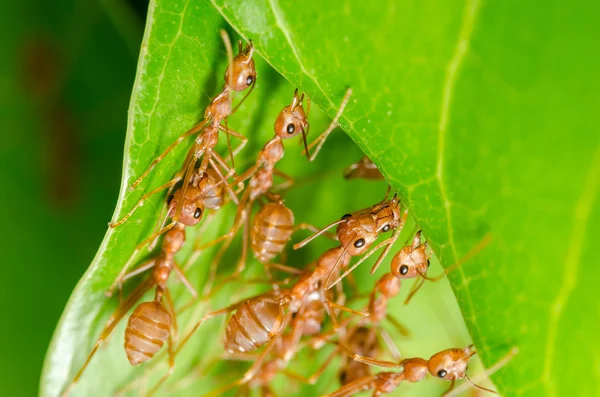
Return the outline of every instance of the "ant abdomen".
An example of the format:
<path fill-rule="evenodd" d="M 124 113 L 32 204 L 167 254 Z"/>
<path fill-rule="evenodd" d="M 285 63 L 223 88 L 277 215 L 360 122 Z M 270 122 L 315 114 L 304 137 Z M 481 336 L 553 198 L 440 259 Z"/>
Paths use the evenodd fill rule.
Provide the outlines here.
<path fill-rule="evenodd" d="M 264 205 L 257 214 L 254 219 L 252 230 L 252 248 L 255 255 L 261 262 L 265 263 L 270 261 L 277 255 L 282 253 L 293 232 L 294 222 L 294 216 L 292 211 L 280 202 L 275 202 Z"/>
<path fill-rule="evenodd" d="M 170 333 L 171 321 L 171 316 L 160 301 L 143 302 L 136 307 L 129 319 L 125 333 L 125 352 L 130 363 L 135 366 L 150 360 L 162 348 Z"/>
<path fill-rule="evenodd" d="M 231 353 L 238 352 L 247 352 L 255 350 L 268 342 L 275 336 L 280 334 L 283 326 L 284 310 L 279 299 L 271 295 L 263 295 L 246 301 L 242 305 L 230 319 L 227 324 L 224 342 L 224 346 L 225 350 Z"/>

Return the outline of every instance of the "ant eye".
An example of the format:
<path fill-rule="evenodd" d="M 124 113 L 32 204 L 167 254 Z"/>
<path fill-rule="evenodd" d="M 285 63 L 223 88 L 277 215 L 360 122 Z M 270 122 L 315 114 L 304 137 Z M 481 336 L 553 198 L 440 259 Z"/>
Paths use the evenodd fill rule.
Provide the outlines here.
<path fill-rule="evenodd" d="M 200 208 L 196 208 L 196 209 L 194 213 L 194 217 L 195 219 L 199 219 L 200 218 L 202 214 L 202 210 Z"/>
<path fill-rule="evenodd" d="M 353 245 L 357 248 L 360 248 L 364 246 L 365 244 L 365 239 L 363 238 L 359 238 L 361 239 L 356 240 Z"/>
<path fill-rule="evenodd" d="M 253 83 L 254 79 L 252 76 L 248 76 L 246 80 L 246 84 L 249 85 L 251 85 Z"/>
<path fill-rule="evenodd" d="M 386 224 L 382 229 L 383 232 L 386 232 L 390 230 L 390 225 L 388 224 Z"/>
<path fill-rule="evenodd" d="M 351 214 L 347 214 L 343 215 L 341 219 L 343 220 L 344 219 L 350 218 L 351 216 Z"/>
<path fill-rule="evenodd" d="M 438 377 L 443 378 L 447 375 L 447 371 L 443 369 L 442 369 L 437 372 Z"/>
<path fill-rule="evenodd" d="M 295 130 L 295 128 L 294 124 L 291 123 L 287 125 L 287 133 L 289 134 L 293 134 Z"/>
<path fill-rule="evenodd" d="M 407 265 L 402 265 L 400 268 L 400 274 L 405 275 L 407 274 L 409 269 Z"/>

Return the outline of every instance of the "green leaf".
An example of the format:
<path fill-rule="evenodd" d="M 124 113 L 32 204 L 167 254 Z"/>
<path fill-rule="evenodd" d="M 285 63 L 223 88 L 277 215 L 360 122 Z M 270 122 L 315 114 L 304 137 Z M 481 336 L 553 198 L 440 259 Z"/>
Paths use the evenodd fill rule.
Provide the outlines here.
<path fill-rule="evenodd" d="M 490 247 L 449 277 L 478 350 L 487 366 L 497 361 L 514 345 L 521 353 L 493 379 L 505 395 L 565 395 L 576 390 L 579 395 L 598 395 L 597 355 L 600 349 L 596 336 L 599 306 L 592 292 L 600 271 L 593 265 L 593 243 L 600 235 L 598 193 L 600 186 L 600 135 L 598 127 L 598 70 L 600 58 L 594 49 L 599 7 L 572 3 L 498 2 L 471 0 L 456 2 L 380 2 L 373 4 L 331 0 L 324 9 L 320 3 L 304 2 L 300 4 L 276 0 L 228 1 L 214 0 L 218 8 L 239 32 L 255 41 L 259 53 L 274 67 L 332 114 L 346 85 L 354 87 L 353 102 L 342 118 L 345 130 L 380 167 L 392 185 L 400 191 L 445 267 L 456 261 L 489 232 L 494 240 Z"/>
<path fill-rule="evenodd" d="M 434 2 L 369 4 L 331 1 L 325 9 L 317 2 L 288 3 L 273 1 L 216 2 L 216 7 L 238 32 L 254 41 L 259 53 L 277 72 L 258 59 L 258 87 L 229 122 L 231 127 L 249 137 L 250 143 L 235 164 L 243 170 L 254 161 L 257 152 L 272 135 L 273 120 L 297 85 L 332 117 L 347 86 L 354 88 L 352 99 L 342 118 L 342 127 L 379 166 L 409 204 L 411 212 L 447 268 L 490 232 L 494 243 L 450 276 L 459 304 L 484 362 L 489 366 L 516 345 L 521 353 L 493 379 L 505 395 L 561 395 L 577 387 L 581 395 L 593 395 L 594 382 L 575 381 L 577 375 L 594 380 L 595 318 L 579 308 L 600 312 L 591 294 L 596 269 L 584 280 L 582 263 L 593 263 L 591 240 L 600 233 L 593 220 L 599 217 L 596 194 L 600 171 L 600 151 L 595 120 L 598 55 L 584 57 L 593 42 L 591 14 L 577 24 L 556 15 L 579 16 L 576 6 L 465 2 L 455 4 Z M 228 25 L 207 1 L 160 1 L 151 4 L 130 108 L 123 181 L 115 219 L 123 215 L 143 193 L 169 180 L 179 167 L 191 141 L 181 145 L 151 173 L 138 190 L 130 193 L 127 187 L 168 144 L 201 119 L 204 107 L 220 88 L 226 61 L 217 30 Z M 118 299 L 106 300 L 104 293 L 137 244 L 151 234 L 157 222 L 164 197 L 155 196 L 118 230 L 108 232 L 93 263 L 75 290 L 61 320 L 48 355 L 40 395 L 57 397 L 81 365 Z M 343 182 L 340 170 L 360 157 L 360 152 L 343 134 L 333 134 L 315 163 L 308 164 L 295 143 L 287 142 L 283 170 L 299 181 L 285 196 L 297 219 L 323 226 L 345 213 L 378 202 L 386 187 L 368 181 Z M 440 349 L 470 344 L 446 281 L 425 286 L 408 308 L 399 299 L 392 312 L 414 332 L 411 339 L 398 341 L 405 355 L 427 357 Z M 240 376 L 241 368 L 226 363 L 211 371 L 210 360 L 222 354 L 219 347 L 222 330 L 217 321 L 202 327 L 177 360 L 177 371 L 163 394 L 194 397 Z M 122 323 L 93 361 L 72 395 L 108 395 L 134 379 L 142 389 L 152 384 L 167 370 L 163 359 L 144 368 L 130 369 L 122 350 Z M 226 231 L 236 209 L 230 205 L 188 239 L 206 241 Z M 319 242 L 289 255 L 289 261 L 298 267 L 319 256 L 328 242 Z M 419 385 L 403 385 L 398 393 L 418 395 L 441 392 L 447 383 L 431 380 Z M 218 308 L 250 292 L 242 281 L 224 290 L 212 305 Z M 334 365 L 315 387 L 302 386 L 298 394 L 309 395 L 333 391 Z M 214 250 L 208 250 L 192 270 L 190 277 L 201 289 Z M 364 265 L 355 273 L 361 290 L 368 291 L 376 279 Z M 310 115 L 313 134 L 328 125 L 314 105 Z M 307 356 L 297 362 L 301 373 L 315 371 L 315 357 Z M 189 295 L 175 282 L 172 289 L 179 306 L 189 301 Z M 181 331 L 206 308 L 200 304 L 198 312 L 178 317 Z M 230 273 L 238 254 L 233 248 L 219 269 Z M 260 267 L 254 263 L 248 273 L 261 275 Z M 567 366 L 560 365 L 568 357 L 579 357 Z M 178 259 L 183 262 L 190 256 L 189 247 Z M 283 391 L 298 390 L 288 380 Z M 575 139 L 566 137 L 566 131 L 577 131 Z M 576 337 L 572 337 L 572 322 L 577 321 Z M 318 363 L 328 354 L 320 351 Z M 583 339 L 590 348 L 580 349 Z M 191 386 L 182 387 L 187 376 Z M 440 273 L 433 264 L 431 274 Z"/>

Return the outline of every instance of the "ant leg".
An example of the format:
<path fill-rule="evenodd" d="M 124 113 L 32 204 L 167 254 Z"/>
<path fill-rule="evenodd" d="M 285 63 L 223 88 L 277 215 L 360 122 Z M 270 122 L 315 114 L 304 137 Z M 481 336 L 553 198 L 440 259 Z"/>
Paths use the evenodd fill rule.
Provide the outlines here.
<path fill-rule="evenodd" d="M 178 277 L 191 294 L 194 300 L 195 299 L 196 299 L 198 295 L 196 290 L 192 285 L 185 275 L 182 269 L 174 262 L 173 265 L 174 265 L 174 269 Z"/>
<path fill-rule="evenodd" d="M 334 350 L 332 352 L 323 363 L 317 370 L 317 371 L 310 376 L 311 377 L 306 378 L 305 383 L 312 385 L 314 385 L 319 379 L 322 374 L 328 367 L 334 358 L 339 354 L 340 348 L 336 346 Z"/>
<path fill-rule="evenodd" d="M 241 142 L 233 151 L 233 156 L 235 156 L 244 148 L 248 141 L 248 138 L 241 134 L 233 130 L 228 127 L 219 126 L 219 130 L 223 131 L 225 133 L 229 136 L 230 135 L 241 140 Z M 233 160 L 232 163 L 232 167 L 235 168 L 233 165 Z"/>
<path fill-rule="evenodd" d="M 369 317 L 370 313 L 355 310 L 336 303 L 331 301 L 328 301 L 330 306 L 337 309 L 353 314 L 364 317 Z"/>
<path fill-rule="evenodd" d="M 421 275 L 431 281 L 435 282 L 440 280 L 469 260 L 476 255 L 483 249 L 491 242 L 491 233 L 487 233 L 481 241 L 459 260 L 455 263 L 449 266 L 445 269 L 443 273 L 438 276 L 432 278 L 428 278 L 423 275 Z"/>
<path fill-rule="evenodd" d="M 231 139 L 230 134 L 226 132 L 229 131 L 228 124 L 228 119 L 226 116 L 224 120 L 225 124 L 225 127 L 227 142 L 228 149 L 230 156 L 232 167 L 233 168 L 235 168 L 235 165 L 234 156 L 231 144 Z M 231 101 L 231 95 L 229 95 L 229 97 L 230 103 Z M 219 125 L 218 128 L 220 130 L 221 125 Z M 230 109 L 231 107 L 231 103 L 230 104 Z"/>
<path fill-rule="evenodd" d="M 179 351 L 183 348 L 190 338 L 197 330 L 203 323 L 211 319 L 220 315 L 226 314 L 240 307 L 247 300 L 243 300 L 219 310 L 209 313 L 205 314 L 194 326 L 190 332 L 185 336 L 175 351 L 174 356 L 179 353 Z"/>
<path fill-rule="evenodd" d="M 293 231 L 295 232 L 299 230 L 308 230 L 314 233 L 319 233 L 321 230 L 315 226 L 305 222 L 302 222 L 296 225 L 295 224 Z M 337 236 L 334 234 L 327 232 L 321 232 L 320 235 L 321 235 L 328 238 L 333 240 L 337 240 Z"/>
<path fill-rule="evenodd" d="M 397 236 L 393 236 L 383 241 L 373 248 L 368 252 L 358 261 L 344 272 L 344 273 L 331 283 L 327 284 L 326 289 L 330 289 L 331 288 L 338 283 L 372 255 L 383 246 L 387 246 L 391 247 L 397 238 Z"/>
<path fill-rule="evenodd" d="M 166 304 L 168 308 L 168 311 L 171 312 L 172 322 L 172 333 L 170 334 L 170 338 L 172 335 L 174 339 L 178 339 L 178 331 L 179 331 L 176 314 L 174 303 L 172 296 L 169 289 L 165 289 L 165 298 Z"/>
<path fill-rule="evenodd" d="M 356 361 L 361 362 L 373 366 L 388 368 L 399 368 L 403 366 L 403 361 L 398 362 L 392 361 L 381 360 L 368 357 L 353 353 L 349 347 L 343 343 L 339 342 L 338 344 L 345 353 L 352 359 Z"/>
<path fill-rule="evenodd" d="M 209 162 L 212 167 L 219 177 L 223 182 L 233 202 L 237 205 L 239 205 L 239 201 L 235 192 L 229 184 L 226 178 L 218 168 L 211 158 Z M 214 154 L 214 158 L 218 159 L 221 157 L 217 155 L 219 154 L 213 153 Z M 228 169 L 229 173 L 230 174 L 234 172 L 233 170 Z"/>
<path fill-rule="evenodd" d="M 168 153 L 172 150 L 184 140 L 190 136 L 204 129 L 210 120 L 205 119 L 189 130 L 177 138 L 172 144 L 168 146 L 166 150 L 155 159 L 150 165 L 142 174 L 142 175 L 131 184 L 130 189 L 131 190 L 135 189 L 144 178 L 152 171 L 154 167 L 164 159 Z"/>
<path fill-rule="evenodd" d="M 251 202 L 247 202 L 249 194 L 249 190 L 242 198 L 242 202 L 235 217 L 233 226 L 226 234 L 207 244 L 208 245 L 214 245 L 215 242 L 225 241 L 211 262 L 207 279 L 204 289 L 204 294 L 210 294 L 214 281 L 216 277 L 217 269 L 223 256 L 233 241 L 241 226 L 248 223 L 249 211 L 251 207 Z M 223 285 L 226 281 L 232 278 L 235 278 L 238 273 L 239 263 L 233 275 L 228 277 L 222 281 Z"/>
<path fill-rule="evenodd" d="M 350 87 L 346 92 L 338 110 L 334 118 L 330 124 L 324 132 L 311 143 L 308 147 L 309 151 L 311 149 L 316 145 L 317 145 L 313 153 L 309 155 L 307 150 L 306 153 L 309 157 L 309 161 L 313 161 L 315 159 L 329 135 L 339 124 L 338 123 L 342 113 L 347 105 L 349 100 L 352 93 L 352 89 Z"/>
<path fill-rule="evenodd" d="M 124 282 L 129 279 L 150 269 L 155 266 L 155 259 L 152 259 L 133 270 L 124 275 L 122 282 Z"/>
<path fill-rule="evenodd" d="M 109 222 L 108 226 L 111 228 L 115 228 L 126 222 L 133 214 L 138 208 L 143 206 L 146 200 L 150 197 L 168 188 L 175 186 L 181 179 L 180 177 L 177 177 L 163 185 L 155 189 L 150 192 L 143 195 L 135 205 L 131 208 L 129 212 L 116 222 Z"/>
<path fill-rule="evenodd" d="M 105 326 L 91 351 L 86 360 L 64 392 L 63 397 L 67 397 L 71 390 L 79 380 L 95 354 L 98 350 L 100 346 L 108 337 L 119 322 L 142 296 L 154 285 L 154 281 L 151 279 L 147 279 L 146 281 L 139 285 L 119 307 L 113 313 Z"/>
<path fill-rule="evenodd" d="M 321 235 L 326 234 L 326 231 L 337 225 L 348 221 L 346 219 L 342 219 L 337 221 L 333 222 L 321 229 L 313 235 L 298 243 L 293 245 L 293 249 L 296 250 L 301 248 L 308 244 L 310 242 L 317 237 Z"/>
<path fill-rule="evenodd" d="M 412 288 L 404 302 L 405 305 L 409 303 L 412 298 L 424 284 L 426 280 L 426 279 L 421 277 L 419 280 L 414 283 Z"/>
<path fill-rule="evenodd" d="M 392 315 L 388 313 L 386 316 L 386 318 L 396 329 L 400 334 L 407 337 L 411 334 L 409 330 L 393 316 Z"/>
<path fill-rule="evenodd" d="M 167 379 L 174 373 L 175 365 L 175 353 L 173 349 L 173 339 L 170 333 L 168 343 L 168 371 L 148 393 L 147 397 L 153 396 Z"/>
<path fill-rule="evenodd" d="M 132 254 L 114 281 L 105 294 L 107 297 L 111 297 L 113 295 L 115 288 L 121 285 L 129 267 L 130 267 L 135 258 L 142 248 L 152 241 L 172 228 L 177 224 L 173 222 L 152 235 L 141 243 L 137 245 Z"/>
<path fill-rule="evenodd" d="M 292 267 L 281 264 L 265 263 L 263 264 L 267 267 L 268 267 L 283 271 L 284 272 L 295 275 L 302 275 L 306 274 L 306 271 Z"/>
<path fill-rule="evenodd" d="M 388 350 L 391 354 L 393 359 L 396 361 L 400 361 L 402 356 L 398 348 L 390 334 L 380 326 L 377 329 L 377 331 L 386 346 Z"/>
<path fill-rule="evenodd" d="M 451 392 L 455 385 L 455 380 L 452 380 L 451 383 L 450 387 L 442 394 L 442 397 L 446 396 Z"/>
<path fill-rule="evenodd" d="M 274 174 L 285 180 L 285 181 L 273 187 L 271 190 L 277 192 L 286 190 L 294 184 L 294 179 L 290 176 L 283 172 L 275 168 L 273 171 Z"/>
<path fill-rule="evenodd" d="M 254 80 L 248 91 L 244 96 L 240 102 L 234 107 L 231 113 L 232 114 L 234 114 L 239 108 L 242 104 L 247 98 L 253 90 L 256 84 L 255 80 Z"/>
<path fill-rule="evenodd" d="M 360 392 L 375 388 L 376 374 L 371 376 L 367 376 L 356 379 L 356 380 L 345 385 L 333 392 L 322 396 L 323 397 L 350 397 Z M 376 389 L 374 393 L 378 393 Z M 376 396 L 378 394 L 373 394 Z"/>

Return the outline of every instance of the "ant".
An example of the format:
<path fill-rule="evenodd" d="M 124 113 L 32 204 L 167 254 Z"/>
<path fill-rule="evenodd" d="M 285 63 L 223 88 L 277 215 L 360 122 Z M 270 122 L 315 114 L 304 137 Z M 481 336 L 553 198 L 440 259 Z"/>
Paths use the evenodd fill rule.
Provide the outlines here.
<path fill-rule="evenodd" d="M 264 265 L 268 275 L 271 279 L 269 268 L 278 268 L 292 273 L 294 269 L 282 265 L 271 264 L 271 260 L 283 252 L 294 231 L 302 229 L 318 231 L 314 226 L 304 223 L 295 225 L 294 214 L 284 203 L 279 195 L 272 193 L 274 176 L 278 176 L 286 180 L 276 190 L 287 188 L 293 184 L 293 179 L 275 168 L 285 154 L 283 140 L 302 134 L 306 151 L 306 135 L 309 125 L 303 105 L 304 94 L 300 96 L 296 88 L 291 104 L 285 107 L 279 112 L 274 125 L 275 136 L 265 144 L 257 157 L 256 163 L 236 179 L 230 186 L 235 186 L 249 180 L 240 202 L 233 226 L 227 234 L 199 248 L 205 248 L 221 241 L 226 240 L 212 262 L 207 285 L 210 286 L 216 275 L 216 269 L 223 255 L 233 240 L 239 229 L 243 227 L 242 252 L 236 270 L 228 279 L 236 278 L 245 268 L 249 241 L 255 257 Z M 262 205 L 251 223 L 250 216 L 254 202 L 265 197 L 269 202 Z M 328 129 L 333 129 L 345 107 L 346 98 Z M 196 260 L 192 256 L 189 261 Z"/>
<path fill-rule="evenodd" d="M 224 193 L 223 181 L 214 170 L 213 168 L 209 168 L 205 173 L 201 174 L 197 172 L 191 177 L 188 190 L 183 194 L 183 186 L 178 189 L 171 195 L 167 198 L 167 215 L 165 219 L 172 217 L 172 223 L 162 227 L 148 238 L 137 245 L 130 257 L 106 293 L 106 297 L 111 297 L 116 288 L 121 289 L 121 285 L 126 278 L 126 272 L 144 246 L 148 246 L 150 251 L 153 247 L 153 243 L 163 234 L 167 232 L 171 229 L 181 224 L 190 227 L 197 225 L 203 217 L 206 209 L 219 209 L 225 201 Z M 181 205 L 182 210 L 177 221 L 173 218 L 179 205 Z"/>
<path fill-rule="evenodd" d="M 391 368 L 401 368 L 402 372 L 384 372 L 359 378 L 343 386 L 336 391 L 322 397 L 348 397 L 365 390 L 373 390 L 373 397 L 393 392 L 403 381 L 416 382 L 422 381 L 428 373 L 440 379 L 452 382 L 449 388 L 444 394 L 445 397 L 454 388 L 456 380 L 465 379 L 474 387 L 480 390 L 495 394 L 496 392 L 473 383 L 466 373 L 469 361 L 477 353 L 472 345 L 465 348 L 456 348 L 444 350 L 435 354 L 428 360 L 420 358 L 409 358 L 396 362 L 379 360 L 361 356 L 354 353 L 345 346 L 343 348 L 352 359 L 370 365 Z M 503 366 L 517 353 L 514 348 L 498 365 Z"/>
<path fill-rule="evenodd" d="M 420 277 L 420 280 L 414 284 L 405 301 L 406 305 L 423 285 L 426 280 L 437 282 L 481 251 L 491 240 L 491 235 L 488 234 L 462 258 L 458 261 L 444 270 L 441 274 L 435 277 L 431 277 L 427 275 L 430 264 L 430 256 L 427 243 L 421 243 L 422 230 L 418 230 L 412 242 L 410 245 L 404 247 L 398 252 L 393 257 L 390 265 L 391 269 L 391 274 L 398 279 L 407 279 Z M 362 258 L 331 284 L 333 286 L 351 272 L 365 260 L 370 256 L 370 252 Z M 373 274 L 377 267 L 376 263 L 371 272 Z M 389 248 L 394 244 L 391 241 Z"/>
<path fill-rule="evenodd" d="M 223 200 L 224 189 L 217 190 L 222 181 L 218 182 L 207 173 L 192 180 L 192 185 L 183 197 L 181 188 L 176 191 L 170 199 L 168 213 L 173 214 L 178 203 L 182 202 L 183 209 L 179 221 L 175 221 L 163 229 L 159 235 L 165 233 L 159 256 L 149 260 L 127 274 L 128 265 L 124 267 L 109 291 L 112 293 L 112 289 L 124 281 L 153 268 L 152 276 L 137 287 L 114 312 L 100 335 L 87 359 L 63 395 L 68 395 L 72 387 L 77 383 L 100 346 L 111 333 L 117 324 L 141 297 L 153 287 L 156 287 L 155 297 L 152 302 L 141 303 L 133 312 L 129 319 L 125 334 L 125 348 L 128 359 L 132 365 L 137 365 L 149 360 L 161 349 L 167 339 L 169 339 L 169 365 L 173 367 L 173 355 L 170 329 L 177 331 L 174 306 L 167 287 L 167 281 L 171 272 L 174 271 L 194 297 L 198 294 L 175 261 L 175 254 L 181 250 L 186 238 L 185 228 L 199 223 L 206 207 L 218 207 Z M 164 295 L 170 309 L 165 308 L 162 301 Z M 156 238 L 156 233 L 143 244 Z M 217 198 L 220 193 L 221 199 Z"/>
<path fill-rule="evenodd" d="M 408 330 L 387 312 L 388 304 L 392 298 L 398 294 L 400 289 L 400 281 L 391 274 L 385 274 L 376 283 L 369 296 L 369 300 L 366 312 L 369 316 L 362 318 L 356 326 L 347 329 L 347 333 L 340 343 L 347 346 L 352 351 L 362 356 L 375 356 L 381 351 L 378 336 L 383 340 L 394 359 L 399 360 L 400 354 L 392 338 L 381 324 L 387 318 L 402 336 L 409 336 Z M 342 365 L 342 369 L 339 374 L 342 385 L 349 383 L 356 379 L 370 374 L 370 368 L 363 363 L 351 360 L 345 360 Z M 309 378 L 308 383 L 313 384 L 322 374 L 336 355 L 343 349 L 339 345 L 330 355 L 316 372 Z M 316 343 L 311 343 L 314 347 L 336 334 L 334 329 L 334 333 L 324 334 L 316 338 Z"/>
<path fill-rule="evenodd" d="M 349 166 L 345 169 L 343 174 L 345 179 L 353 179 L 357 178 L 371 180 L 383 180 L 385 179 L 377 167 L 367 156 L 363 156 L 358 162 L 353 164 Z"/>
<path fill-rule="evenodd" d="M 231 114 L 236 111 L 253 89 L 256 81 L 256 73 L 255 64 L 253 59 L 254 47 L 251 41 L 243 49 L 241 40 L 238 43 L 240 52 L 233 58 L 231 44 L 226 32 L 221 30 L 221 36 L 225 44 L 229 59 L 229 64 L 225 74 L 225 84 L 222 91 L 211 102 L 205 110 L 204 119 L 195 126 L 177 138 L 163 153 L 158 156 L 140 176 L 131 184 L 130 189 L 135 189 L 141 182 L 168 154 L 173 149 L 188 137 L 200 132 L 195 141 L 194 146 L 189 151 L 182 168 L 172 180 L 144 195 L 133 208 L 120 220 L 109 223 L 109 227 L 114 228 L 122 224 L 151 196 L 167 188 L 172 189 L 179 181 L 184 180 L 182 196 L 186 195 L 188 184 L 195 172 L 201 174 L 206 171 L 210 163 L 215 172 L 224 180 L 223 176 L 218 166 L 224 169 L 226 173 L 233 174 L 232 170 L 214 149 L 218 141 L 219 131 L 225 132 L 228 138 L 234 136 L 242 141 L 239 147 L 230 152 L 232 161 L 234 156 L 247 143 L 247 138 L 221 124 Z M 233 93 L 242 91 L 250 87 L 249 91 L 239 104 L 232 110 L 231 102 Z M 176 221 L 179 217 L 182 209 L 181 202 L 177 207 L 173 217 Z M 196 160 L 204 156 L 199 168 L 195 170 Z M 232 198 L 237 204 L 237 199 L 232 193 Z"/>
<path fill-rule="evenodd" d="M 332 227 L 337 226 L 336 237 L 339 240 L 344 253 L 350 256 L 365 255 L 358 264 L 385 245 L 386 247 L 377 260 L 373 268 L 372 274 L 389 252 L 403 227 L 408 214 L 406 209 L 402 215 L 400 209 L 400 203 L 398 198 L 395 194 L 392 199 L 358 211 L 343 216 L 340 220 L 333 222 L 299 243 L 295 244 L 293 248 L 298 249 L 304 246 L 317 237 L 323 234 Z M 358 265 L 353 266 L 334 282 L 330 284 L 330 279 L 339 266 L 339 260 L 332 269 L 325 282 L 327 290 L 337 283 Z M 393 230 L 392 236 L 368 251 L 380 234 Z"/>
<path fill-rule="evenodd" d="M 302 275 L 298 281 L 289 288 L 273 290 L 233 304 L 222 309 L 206 314 L 195 324 L 190 333 L 184 337 L 174 354 L 178 353 L 201 325 L 210 319 L 235 311 L 227 323 L 224 342 L 225 351 L 236 353 L 246 353 L 265 347 L 241 379 L 231 384 L 228 388 L 245 384 L 256 376 L 259 371 L 264 360 L 278 342 L 278 338 L 291 322 L 294 316 L 301 316 L 311 302 L 320 301 L 331 318 L 336 325 L 334 309 L 342 310 L 357 315 L 364 316 L 368 314 L 351 309 L 332 301 L 327 297 L 323 282 L 326 276 L 333 271 L 333 266 L 341 260 L 347 263 L 351 257 L 345 253 L 342 247 L 336 247 L 325 252 L 315 263 L 315 269 Z M 291 344 L 295 346 L 301 336 L 301 332 L 297 330 L 294 334 Z"/>
<path fill-rule="evenodd" d="M 316 300 L 310 302 L 300 311 L 293 316 L 290 325 L 290 332 L 282 333 L 276 338 L 270 359 L 264 362 L 252 377 L 245 383 L 242 381 L 236 381 L 216 390 L 212 391 L 208 396 L 219 395 L 237 386 L 241 386 L 248 391 L 254 388 L 260 388 L 262 395 L 275 395 L 270 385 L 276 375 L 281 373 L 287 376 L 293 380 L 298 380 L 304 383 L 308 383 L 309 381 L 296 374 L 285 370 L 288 364 L 301 348 L 300 342 L 300 338 L 306 336 L 312 336 L 321 332 L 322 326 L 325 316 L 325 311 L 320 301 Z M 255 354 L 250 355 L 233 351 L 230 358 L 240 360 L 253 361 L 257 358 Z"/>

